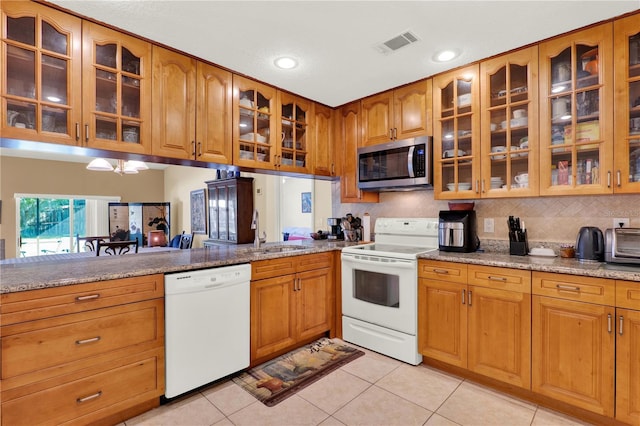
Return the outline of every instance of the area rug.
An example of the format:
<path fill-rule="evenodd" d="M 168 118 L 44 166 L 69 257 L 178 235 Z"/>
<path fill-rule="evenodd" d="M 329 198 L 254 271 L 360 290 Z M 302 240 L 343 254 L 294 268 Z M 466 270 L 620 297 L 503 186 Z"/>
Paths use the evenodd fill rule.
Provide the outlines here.
<path fill-rule="evenodd" d="M 362 351 L 346 345 L 340 341 L 323 338 L 308 345 L 290 352 L 251 369 L 233 378 L 233 381 L 267 406 L 273 406 L 294 394 L 299 390 L 314 382 L 336 369 L 363 355 Z"/>

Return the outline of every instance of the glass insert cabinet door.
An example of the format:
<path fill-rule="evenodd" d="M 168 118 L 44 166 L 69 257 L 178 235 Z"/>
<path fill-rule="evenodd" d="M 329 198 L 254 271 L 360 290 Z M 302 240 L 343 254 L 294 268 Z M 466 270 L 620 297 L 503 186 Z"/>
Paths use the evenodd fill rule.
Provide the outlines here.
<path fill-rule="evenodd" d="M 615 82 L 616 86 L 615 95 L 615 145 L 614 149 L 615 173 L 614 191 L 621 193 L 637 193 L 640 189 L 640 16 L 635 15 L 614 22 L 614 52 Z"/>
<path fill-rule="evenodd" d="M 125 150 L 129 152 L 149 153 L 151 149 L 150 129 L 151 94 L 150 90 L 151 44 L 84 21 L 83 26 L 84 41 L 83 45 L 84 83 L 83 89 L 85 122 L 83 132 L 84 143 L 91 146 L 109 149 Z"/>
<path fill-rule="evenodd" d="M 20 138 L 25 136 L 29 139 L 75 145 L 79 136 L 74 123 L 80 123 L 81 109 L 81 20 L 30 2 L 4 2 L 2 9 L 2 62 L 6 78 L 2 87 L 3 107 L 2 130 L 3 136 Z"/>
<path fill-rule="evenodd" d="M 538 88 L 537 84 L 538 52 L 537 47 L 531 47 L 514 53 L 486 61 L 481 64 L 482 110 L 482 141 L 481 145 L 482 155 L 482 177 L 481 186 L 482 196 L 499 197 L 534 195 L 538 192 L 537 119 L 538 115 L 537 100 Z"/>
<path fill-rule="evenodd" d="M 302 169 L 306 169 L 309 162 L 308 124 L 311 114 L 311 103 L 288 94 L 279 92 L 280 118 L 280 122 L 277 127 L 279 131 L 279 149 L 280 153 L 278 158 L 277 165 L 287 169 L 293 168 Z"/>
<path fill-rule="evenodd" d="M 479 126 L 480 122 L 478 80 L 478 66 L 471 66 L 466 68 L 434 77 L 433 89 L 434 95 L 434 185 L 435 195 L 441 199 L 464 198 L 477 198 L 480 194 L 479 173 L 480 169 L 479 154 Z"/>
<path fill-rule="evenodd" d="M 276 114 L 276 89 L 234 75 L 234 111 L 238 111 L 234 116 L 234 161 L 239 165 L 257 165 L 262 168 L 272 168 L 276 153 L 276 140 L 280 141 L 276 134 L 275 118 Z"/>
<path fill-rule="evenodd" d="M 584 194 L 608 193 L 612 191 L 613 143 L 612 130 L 612 90 L 613 85 L 612 64 L 612 26 L 605 24 L 540 45 L 541 69 L 541 121 L 541 182 L 540 193 L 549 195 L 561 193 Z"/>

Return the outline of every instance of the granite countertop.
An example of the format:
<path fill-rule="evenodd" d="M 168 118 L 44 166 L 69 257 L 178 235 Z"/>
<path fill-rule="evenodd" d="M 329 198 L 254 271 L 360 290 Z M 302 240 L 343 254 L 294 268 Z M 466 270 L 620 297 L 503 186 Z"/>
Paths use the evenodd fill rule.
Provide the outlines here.
<path fill-rule="evenodd" d="M 39 261 L 8 263 L 0 263 L 0 294 L 108 280 L 155 274 L 160 274 L 216 267 L 235 264 L 248 263 L 252 261 L 338 250 L 346 246 L 356 244 L 342 241 L 314 240 L 300 240 L 287 242 L 263 244 L 265 248 L 277 246 L 304 246 L 299 250 L 292 250 L 281 252 L 254 252 L 252 244 L 221 246 L 184 250 L 177 250 L 154 253 L 140 253 L 133 255 L 75 257 L 71 254 L 68 259 L 60 260 L 60 255 L 50 261 L 44 257 Z"/>
<path fill-rule="evenodd" d="M 629 266 L 599 262 L 592 262 L 584 263 L 573 258 L 530 256 L 517 256 L 504 253 L 490 252 L 457 253 L 453 252 L 441 252 L 436 250 L 419 256 L 420 259 L 426 259 L 489 266 L 493 266 L 556 273 L 632 281 L 640 281 L 640 266 Z"/>

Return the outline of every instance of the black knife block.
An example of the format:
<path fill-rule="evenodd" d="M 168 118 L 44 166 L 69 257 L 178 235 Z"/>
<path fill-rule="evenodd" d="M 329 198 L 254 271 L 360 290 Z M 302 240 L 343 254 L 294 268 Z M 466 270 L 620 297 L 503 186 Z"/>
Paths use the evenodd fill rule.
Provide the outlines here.
<path fill-rule="evenodd" d="M 523 256 L 528 255 L 529 251 L 528 244 L 528 240 L 526 230 L 523 233 L 524 241 L 510 241 L 509 250 L 510 255 L 514 255 Z"/>

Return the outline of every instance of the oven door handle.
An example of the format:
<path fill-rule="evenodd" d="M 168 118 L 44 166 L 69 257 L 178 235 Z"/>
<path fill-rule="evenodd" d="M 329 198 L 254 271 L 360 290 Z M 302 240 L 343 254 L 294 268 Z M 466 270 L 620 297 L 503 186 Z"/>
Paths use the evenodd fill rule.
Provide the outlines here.
<path fill-rule="evenodd" d="M 391 259 L 372 256 L 355 256 L 344 254 L 342 254 L 343 266 L 356 265 L 377 265 L 389 268 L 412 269 L 416 269 L 416 263 L 415 261 L 400 259 Z"/>

